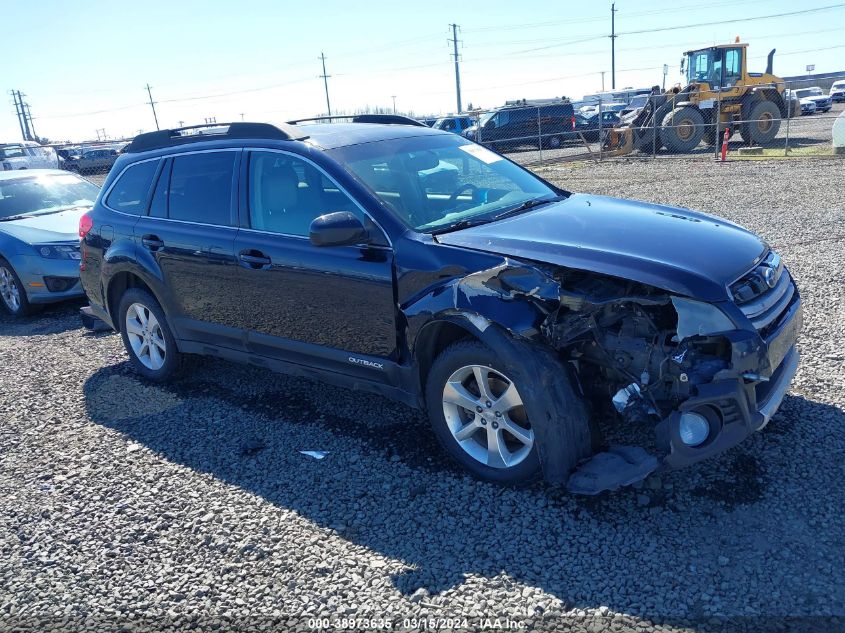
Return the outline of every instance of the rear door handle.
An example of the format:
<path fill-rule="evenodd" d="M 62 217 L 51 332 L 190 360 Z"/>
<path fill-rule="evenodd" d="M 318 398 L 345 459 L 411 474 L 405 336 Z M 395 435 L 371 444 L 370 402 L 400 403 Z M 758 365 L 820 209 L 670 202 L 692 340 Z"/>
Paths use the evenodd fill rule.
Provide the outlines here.
<path fill-rule="evenodd" d="M 156 251 L 164 246 L 164 242 L 156 235 L 147 234 L 142 236 L 142 244 L 147 248 L 152 251 Z"/>
<path fill-rule="evenodd" d="M 260 251 L 249 249 L 240 252 L 238 256 L 242 266 L 253 269 L 267 269 L 272 265 L 272 259 Z"/>

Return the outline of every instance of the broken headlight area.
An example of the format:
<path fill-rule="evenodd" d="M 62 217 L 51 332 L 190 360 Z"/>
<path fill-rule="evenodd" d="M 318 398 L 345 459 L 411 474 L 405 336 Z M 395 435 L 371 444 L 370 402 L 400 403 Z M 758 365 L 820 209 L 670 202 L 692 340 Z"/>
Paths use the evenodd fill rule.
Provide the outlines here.
<path fill-rule="evenodd" d="M 582 390 L 597 412 L 609 415 L 597 415 L 602 437 L 612 444 L 635 444 L 662 458 L 665 466 L 681 466 L 709 456 L 737 443 L 754 429 L 756 402 L 755 385 L 768 380 L 769 366 L 764 343 L 756 331 L 739 329 L 727 314 L 715 305 L 675 296 L 631 282 L 592 276 L 561 282 L 561 305 L 546 321 L 541 329 L 547 340 L 577 368 Z"/>

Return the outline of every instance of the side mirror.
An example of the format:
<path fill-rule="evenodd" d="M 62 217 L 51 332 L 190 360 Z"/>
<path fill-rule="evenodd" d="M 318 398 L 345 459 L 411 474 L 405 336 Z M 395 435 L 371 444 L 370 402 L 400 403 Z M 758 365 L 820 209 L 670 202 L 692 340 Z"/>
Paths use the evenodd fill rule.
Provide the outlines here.
<path fill-rule="evenodd" d="M 685 66 L 686 58 L 684 57 L 683 56 L 680 62 L 680 74 L 683 75 L 685 71 Z"/>
<path fill-rule="evenodd" d="M 368 233 L 360 220 L 352 213 L 344 211 L 322 215 L 313 220 L 310 226 L 310 242 L 316 246 L 338 246 L 359 244 L 368 241 Z"/>

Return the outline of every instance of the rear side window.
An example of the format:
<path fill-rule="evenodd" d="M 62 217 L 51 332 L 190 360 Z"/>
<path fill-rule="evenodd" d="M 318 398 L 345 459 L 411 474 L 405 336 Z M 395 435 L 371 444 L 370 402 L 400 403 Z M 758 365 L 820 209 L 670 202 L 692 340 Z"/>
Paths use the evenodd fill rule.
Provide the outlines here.
<path fill-rule="evenodd" d="M 232 225 L 231 215 L 234 167 L 236 158 L 236 152 L 208 152 L 178 156 L 173 159 L 168 196 L 168 215 L 170 219 L 216 225 Z"/>
<path fill-rule="evenodd" d="M 149 190 L 159 162 L 154 160 L 139 163 L 131 166 L 120 176 L 106 199 L 106 205 L 112 209 L 125 213 L 136 215 L 143 215 Z"/>

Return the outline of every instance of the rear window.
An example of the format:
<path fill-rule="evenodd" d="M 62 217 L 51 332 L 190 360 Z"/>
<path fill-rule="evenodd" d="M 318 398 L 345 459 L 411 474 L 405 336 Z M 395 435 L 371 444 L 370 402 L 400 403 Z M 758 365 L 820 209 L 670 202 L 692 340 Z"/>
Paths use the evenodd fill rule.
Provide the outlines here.
<path fill-rule="evenodd" d="M 232 225 L 231 213 L 233 176 L 236 152 L 225 152 L 208 152 L 178 156 L 173 159 L 168 198 L 168 215 L 170 219 L 216 225 Z"/>
<path fill-rule="evenodd" d="M 140 162 L 131 166 L 119 177 L 106 200 L 106 205 L 112 209 L 125 213 L 136 215 L 143 214 L 150 187 L 158 165 L 158 160 Z"/>

